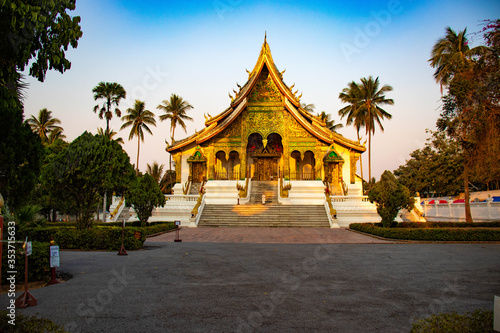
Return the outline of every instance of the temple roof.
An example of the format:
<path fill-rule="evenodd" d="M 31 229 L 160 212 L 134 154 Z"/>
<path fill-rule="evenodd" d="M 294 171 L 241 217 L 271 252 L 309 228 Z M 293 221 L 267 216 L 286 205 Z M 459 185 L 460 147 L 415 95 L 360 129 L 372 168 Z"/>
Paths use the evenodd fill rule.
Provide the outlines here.
<path fill-rule="evenodd" d="M 279 71 L 273 60 L 270 48 L 265 37 L 257 62 L 253 69 L 249 74 L 248 80 L 240 89 L 235 96 L 231 96 L 231 103 L 228 108 L 216 116 L 207 118 L 205 122 L 205 128 L 198 132 L 184 139 L 174 142 L 172 146 L 166 148 L 166 151 L 172 152 L 194 142 L 198 144 L 202 143 L 212 138 L 221 132 L 234 120 L 238 117 L 248 104 L 248 96 L 257 82 L 260 75 L 264 68 L 267 68 L 273 81 L 283 96 L 284 100 L 284 106 L 297 122 L 313 136 L 322 141 L 328 144 L 338 144 L 355 150 L 359 152 L 363 152 L 367 149 L 356 141 L 347 139 L 341 135 L 326 128 L 326 124 L 318 117 L 311 114 L 302 108 L 300 104 L 300 99 L 301 95 L 296 96 L 297 92 L 292 91 L 293 86 L 289 87 L 283 82 L 283 72 Z"/>

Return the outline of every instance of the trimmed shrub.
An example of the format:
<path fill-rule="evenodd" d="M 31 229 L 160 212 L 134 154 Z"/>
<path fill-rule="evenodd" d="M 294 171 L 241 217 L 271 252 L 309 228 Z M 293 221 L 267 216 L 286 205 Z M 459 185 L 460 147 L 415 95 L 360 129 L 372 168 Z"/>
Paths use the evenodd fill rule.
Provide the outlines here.
<path fill-rule="evenodd" d="M 397 227 L 393 228 L 384 228 L 371 223 L 354 223 L 349 226 L 349 228 L 355 230 L 379 236 L 384 238 L 395 239 L 430 241 L 500 241 L 500 230 L 480 228 L 473 228 L 469 229 L 459 228 L 452 229 L 448 228 L 401 228 Z"/>
<path fill-rule="evenodd" d="M 51 245 L 47 242 L 43 243 L 39 242 L 32 242 L 32 254 L 28 258 L 28 282 L 43 281 L 48 281 L 50 277 L 49 246 Z M 7 278 L 12 274 L 7 274 L 7 271 L 17 271 L 15 282 L 16 284 L 20 284 L 24 283 L 25 275 L 25 255 L 20 253 L 22 247 L 22 243 L 15 243 L 15 269 L 11 269 L 7 260 L 12 258 L 8 252 L 8 244 L 3 242 L 2 263 L 2 284 L 6 284 Z"/>
<path fill-rule="evenodd" d="M 493 333 L 493 311 L 487 311 L 483 309 L 479 309 L 471 313 L 469 312 L 463 315 L 461 315 L 455 312 L 447 313 L 436 315 L 431 315 L 430 317 L 418 320 L 412 324 L 411 333 L 439 333 L 443 332 L 466 333 Z"/>
<path fill-rule="evenodd" d="M 79 230 L 73 227 L 44 227 L 26 228 L 19 230 L 18 236 L 19 240 L 28 237 L 28 240 L 37 241 L 49 241 L 52 235 L 56 243 L 62 249 L 104 250 L 119 250 L 121 246 L 122 234 L 122 227 L 98 226 L 91 229 Z M 175 228 L 174 222 L 157 224 L 149 227 L 126 227 L 124 230 L 124 245 L 127 250 L 136 250 L 142 247 L 147 235 L 169 230 Z M 141 236 L 139 240 L 134 237 L 136 232 L 140 232 Z"/>
<path fill-rule="evenodd" d="M 66 333 L 63 327 L 56 324 L 52 321 L 48 319 L 44 318 L 40 318 L 33 316 L 28 316 L 24 315 L 18 311 L 16 311 L 15 318 L 15 325 L 11 325 L 8 321 L 12 319 L 8 315 L 7 311 L 2 310 L 0 313 L 0 332 L 11 333 L 17 332 L 42 333 L 47 332 L 62 333 Z"/>

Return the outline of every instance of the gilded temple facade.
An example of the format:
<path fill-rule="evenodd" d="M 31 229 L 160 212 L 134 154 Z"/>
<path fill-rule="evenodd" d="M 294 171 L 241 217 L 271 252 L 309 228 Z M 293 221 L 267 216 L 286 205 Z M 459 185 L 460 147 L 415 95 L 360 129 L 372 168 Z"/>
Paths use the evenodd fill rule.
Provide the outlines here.
<path fill-rule="evenodd" d="M 288 87 L 283 80 L 284 71 L 280 72 L 274 63 L 268 43 L 265 39 L 256 64 L 248 76 L 248 81 L 230 96 L 231 102 L 228 108 L 216 116 L 206 117 L 205 128 L 191 136 L 173 143 L 166 151 L 172 154 L 175 165 L 177 183 L 185 184 L 190 179 L 194 184 L 206 180 L 243 180 L 248 177 L 254 180 L 274 180 L 280 177 L 286 180 L 311 180 L 328 181 L 336 195 L 346 195 L 349 187 L 361 189 L 361 180 L 356 174 L 356 166 L 361 154 L 365 151 L 365 147 L 336 133 L 329 130 L 321 119 L 309 113 L 301 107 L 300 98 L 294 90 L 294 85 Z"/>

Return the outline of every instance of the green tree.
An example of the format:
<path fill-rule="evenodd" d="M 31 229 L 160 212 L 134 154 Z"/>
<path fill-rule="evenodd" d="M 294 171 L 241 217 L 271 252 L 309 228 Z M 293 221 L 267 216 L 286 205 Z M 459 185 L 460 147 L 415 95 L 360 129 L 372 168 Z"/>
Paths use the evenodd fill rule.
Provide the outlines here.
<path fill-rule="evenodd" d="M 35 132 L 40 138 L 43 143 L 48 143 L 50 134 L 55 131 L 56 134 L 52 135 L 54 140 L 54 135 L 57 136 L 57 135 L 61 136 L 63 129 L 57 124 L 61 124 L 61 121 L 57 118 L 52 117 L 52 112 L 44 108 L 39 111 L 38 117 L 32 116 L 26 121 L 30 126 L 33 132 Z"/>
<path fill-rule="evenodd" d="M 339 129 L 343 127 L 343 123 L 342 125 L 341 123 L 335 124 L 335 120 L 331 119 L 330 120 L 331 115 L 326 113 L 325 111 L 321 111 L 323 112 L 317 114 L 317 116 L 321 121 L 325 122 L 327 128 L 332 131 L 335 132 Z"/>
<path fill-rule="evenodd" d="M 75 0 L 65 0 L 43 1 L 38 2 L 14 0 L 4 0 L 1 5 L 0 16 L 0 71 L 0 87 L 15 88 L 15 82 L 19 77 L 15 74 L 22 71 L 30 64 L 29 75 L 34 77 L 43 82 L 47 70 L 53 69 L 62 73 L 71 67 L 71 63 L 66 57 L 65 52 L 69 46 L 76 48 L 78 44 L 78 40 L 82 35 L 79 16 L 71 17 L 66 11 L 75 9 Z"/>
<path fill-rule="evenodd" d="M 302 109 L 306 111 L 308 113 L 312 115 L 314 111 L 315 107 L 315 106 L 316 105 L 312 104 L 301 103 L 300 105 Z"/>
<path fill-rule="evenodd" d="M 122 117 L 122 120 L 126 122 L 121 126 L 121 130 L 130 126 L 131 128 L 129 136 L 129 140 L 132 140 L 136 135 L 138 139 L 138 148 L 136 170 L 137 175 L 139 171 L 139 164 L 140 142 L 144 140 L 144 131 L 153 134 L 147 124 L 156 126 L 156 120 L 154 119 L 155 115 L 150 111 L 145 109 L 145 102 L 135 100 L 134 107 L 126 110 L 128 114 Z"/>
<path fill-rule="evenodd" d="M 97 134 L 102 135 L 107 137 L 108 139 L 113 140 L 121 144 L 123 144 L 124 143 L 123 138 L 119 137 L 115 139 L 112 138 L 119 133 L 116 132 L 112 129 L 106 130 L 101 127 L 97 129 Z"/>
<path fill-rule="evenodd" d="M 46 164 L 42 170 L 42 176 L 45 182 L 49 186 L 46 190 L 52 195 L 57 197 L 61 200 L 67 200 L 73 204 L 73 208 L 77 213 L 79 228 L 83 229 L 91 226 L 92 218 L 99 199 L 99 193 L 109 190 L 124 193 L 132 180 L 134 172 L 127 155 L 118 143 L 105 137 L 84 132 Z"/>
<path fill-rule="evenodd" d="M 474 107 L 468 103 L 474 88 L 474 66 L 476 58 L 486 51 L 485 46 L 480 46 L 470 49 L 466 35 L 466 29 L 457 33 L 449 27 L 447 27 L 445 37 L 439 39 L 433 47 L 431 52 L 430 65 L 435 68 L 434 78 L 440 85 L 442 93 L 444 87 L 448 88 L 448 94 L 444 98 L 443 112 L 438 120 L 437 125 L 440 130 L 446 130 L 448 134 L 460 143 L 464 154 L 470 156 L 474 149 L 475 144 L 472 132 L 474 131 L 473 114 Z M 464 167 L 463 174 L 465 198 L 465 208 L 466 222 L 472 222 L 469 199 L 469 174 L 472 161 L 468 159 L 464 159 Z"/>
<path fill-rule="evenodd" d="M 445 132 L 429 132 L 433 135 L 427 141 L 425 145 L 422 149 L 417 149 L 410 154 L 411 158 L 403 165 L 393 172 L 400 183 L 408 188 L 411 193 L 419 192 L 427 197 L 431 195 L 444 196 L 451 196 L 459 194 L 462 186 L 461 176 L 463 172 L 463 165 L 461 149 L 457 142 L 447 136 Z"/>
<path fill-rule="evenodd" d="M 159 116 L 160 121 L 170 120 L 170 126 L 171 140 L 170 145 L 173 145 L 174 141 L 175 141 L 174 136 L 177 125 L 180 125 L 187 133 L 186 126 L 184 120 L 188 120 L 193 121 L 193 119 L 185 113 L 194 107 L 187 101 L 183 100 L 183 98 L 175 94 L 172 94 L 169 100 L 163 100 L 161 104 L 157 106 L 157 109 L 164 111 L 164 114 Z M 170 153 L 169 162 L 169 170 L 172 170 L 172 157 Z M 172 179 L 170 179 L 170 183 L 172 183 Z"/>
<path fill-rule="evenodd" d="M 2 120 L 0 128 L 0 191 L 4 194 L 6 202 L 14 209 L 24 203 L 29 198 L 38 177 L 43 156 L 43 148 L 40 143 L 40 139 L 35 136 L 27 124 L 23 123 L 23 89 L 27 86 L 23 82 L 21 72 L 29 66 L 29 74 L 42 82 L 48 69 L 53 69 L 62 73 L 70 67 L 71 63 L 65 58 L 65 52 L 69 45 L 76 49 L 78 39 L 82 36 L 79 17 L 71 17 L 66 11 L 75 9 L 75 0 L 59 0 L 47 2 L 42 1 L 35 4 L 27 1 L 11 0 L 1 1 L 0 10 L 0 116 Z"/>
<path fill-rule="evenodd" d="M 368 196 L 371 203 L 376 202 L 377 207 L 377 211 L 381 218 L 381 222 L 384 227 L 389 227 L 397 216 L 398 212 L 402 209 L 412 210 L 414 206 L 414 198 L 411 197 L 408 189 L 399 183 L 391 172 L 386 170 L 381 176 L 380 181 L 376 183 L 369 191 Z"/>
<path fill-rule="evenodd" d="M 156 161 L 152 164 L 147 163 L 147 168 L 146 172 L 153 177 L 153 178 L 158 184 L 161 190 L 164 194 L 168 193 L 169 184 L 168 177 L 168 172 L 164 172 L 164 164 L 160 164 Z"/>
<path fill-rule="evenodd" d="M 12 211 L 24 205 L 30 200 L 32 192 L 37 182 L 44 153 L 44 149 L 39 137 L 31 131 L 29 125 L 22 120 L 22 109 L 18 108 L 14 108 L 2 107 L 0 114 L 2 118 L 0 125 L 0 192 L 4 197 L 6 203 Z"/>
<path fill-rule="evenodd" d="M 106 101 L 101 106 L 98 104 L 94 106 L 94 111 L 95 113 L 99 112 L 99 118 L 101 119 L 106 118 L 106 132 L 109 133 L 109 121 L 113 118 L 113 113 L 111 109 L 112 105 L 116 106 L 115 110 L 114 110 L 117 117 L 121 117 L 121 111 L 117 108 L 121 100 L 126 98 L 126 92 L 124 87 L 117 83 L 101 82 L 92 90 L 93 94 L 94 100 L 103 99 Z"/>
<path fill-rule="evenodd" d="M 165 203 L 165 198 L 158 184 L 152 176 L 146 173 L 145 175 L 138 176 L 126 194 L 126 202 L 132 205 L 138 217 L 141 222 L 141 226 L 145 226 L 155 207 L 161 206 L 163 207 Z"/>
<path fill-rule="evenodd" d="M 362 127 L 365 127 L 368 138 L 368 155 L 369 179 L 371 179 L 371 136 L 375 133 L 376 123 L 383 132 L 384 129 L 380 120 L 387 119 L 391 119 L 393 116 L 380 107 L 382 105 L 393 105 L 394 101 L 385 97 L 385 93 L 394 90 L 390 85 L 384 85 L 379 89 L 380 84 L 378 76 L 375 81 L 371 75 L 367 78 L 361 78 L 361 85 L 354 82 L 349 83 L 347 87 L 339 95 L 339 99 L 344 103 L 350 104 L 339 111 L 341 119 L 347 115 L 347 124 L 353 124 L 358 130 Z"/>

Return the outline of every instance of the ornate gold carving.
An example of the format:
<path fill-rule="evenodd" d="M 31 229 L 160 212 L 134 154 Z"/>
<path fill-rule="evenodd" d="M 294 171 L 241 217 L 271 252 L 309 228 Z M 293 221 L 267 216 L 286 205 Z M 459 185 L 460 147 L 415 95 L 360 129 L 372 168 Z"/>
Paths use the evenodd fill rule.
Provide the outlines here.
<path fill-rule="evenodd" d="M 289 132 L 288 133 L 289 137 L 294 138 L 302 138 L 313 137 L 292 117 L 290 117 L 288 127 Z"/>
<path fill-rule="evenodd" d="M 272 133 L 276 133 L 283 137 L 284 127 L 284 118 L 282 112 L 248 112 L 246 118 L 246 134 L 259 133 L 265 138 Z"/>
<path fill-rule="evenodd" d="M 356 171 L 356 165 L 359 158 L 359 155 L 352 151 L 350 151 L 350 183 L 353 184 L 355 183 Z"/>
<path fill-rule="evenodd" d="M 261 102 L 282 101 L 282 95 L 277 87 L 268 71 L 263 70 L 261 73 L 259 78 L 255 86 L 249 95 L 249 102 Z"/>

